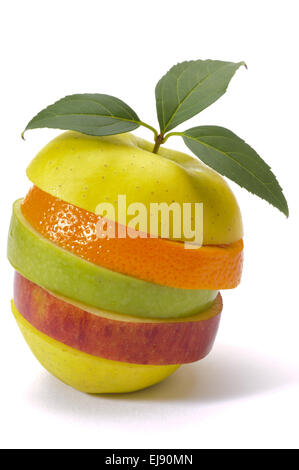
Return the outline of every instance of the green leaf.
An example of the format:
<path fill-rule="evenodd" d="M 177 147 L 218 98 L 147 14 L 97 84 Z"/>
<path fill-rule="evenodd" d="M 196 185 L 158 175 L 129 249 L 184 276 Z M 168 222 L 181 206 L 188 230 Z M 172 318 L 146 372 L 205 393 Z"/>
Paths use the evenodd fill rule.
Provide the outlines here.
<path fill-rule="evenodd" d="M 88 135 L 103 136 L 123 133 L 134 130 L 139 127 L 140 121 L 137 115 L 131 108 L 118 98 L 103 94 L 74 94 L 63 98 L 43 110 L 34 117 L 27 125 L 24 132 L 29 129 L 42 128 L 51 128 L 78 131 Z"/>
<path fill-rule="evenodd" d="M 209 60 L 198 60 L 194 61 L 188 61 L 180 63 L 171 68 L 160 80 L 155 89 L 157 113 L 161 131 L 162 134 L 174 128 L 181 123 L 189 119 L 197 114 L 217 100 L 224 94 L 231 79 L 238 68 L 242 65 L 246 66 L 244 62 L 237 63 Z"/>
<path fill-rule="evenodd" d="M 223 175 L 229 178 L 252 193 L 267 201 L 288 216 L 289 214 L 287 202 L 284 196 L 281 188 L 270 168 L 255 151 L 243 140 L 227 129 L 216 126 L 200 126 L 185 131 L 179 134 L 183 137 L 185 143 L 194 154 L 207 165 Z"/>

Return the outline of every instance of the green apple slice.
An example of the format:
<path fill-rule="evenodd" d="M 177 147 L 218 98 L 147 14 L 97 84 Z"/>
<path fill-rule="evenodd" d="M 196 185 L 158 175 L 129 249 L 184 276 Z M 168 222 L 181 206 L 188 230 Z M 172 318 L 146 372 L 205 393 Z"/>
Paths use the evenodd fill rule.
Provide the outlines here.
<path fill-rule="evenodd" d="M 153 144 L 131 134 L 127 134 L 99 137 L 84 135 L 70 130 L 60 135 L 47 144 L 32 161 L 27 169 L 27 177 L 40 189 L 58 198 L 91 212 L 97 212 L 97 206 L 103 202 L 112 204 L 115 212 L 114 220 L 126 225 L 124 221 L 118 219 L 118 195 L 126 195 L 127 206 L 133 203 L 141 203 L 146 207 L 148 218 L 146 232 L 153 233 L 150 226 L 150 203 L 166 203 L 169 207 L 174 201 L 182 207 L 182 203 L 203 203 L 203 244 L 227 244 L 238 241 L 243 235 L 241 215 L 237 202 L 227 183 L 221 176 L 198 160 L 186 154 L 165 148 L 160 148 L 158 154 L 152 154 Z M 173 238 L 172 220 L 170 220 L 169 239 Z M 191 213 L 191 227 L 194 227 L 194 215 Z M 180 240 L 186 240 L 182 232 Z M 159 236 L 161 236 L 161 227 L 158 227 Z"/>
<path fill-rule="evenodd" d="M 159 318 L 176 318 L 189 316 L 204 310 L 210 306 L 219 291 L 205 290 L 188 290 L 161 286 L 115 272 L 91 263 L 57 246 L 43 237 L 31 227 L 22 214 L 20 208 L 22 200 L 18 200 L 14 203 L 8 242 L 8 258 L 13 267 L 29 280 L 55 293 L 97 308 L 140 317 Z"/>

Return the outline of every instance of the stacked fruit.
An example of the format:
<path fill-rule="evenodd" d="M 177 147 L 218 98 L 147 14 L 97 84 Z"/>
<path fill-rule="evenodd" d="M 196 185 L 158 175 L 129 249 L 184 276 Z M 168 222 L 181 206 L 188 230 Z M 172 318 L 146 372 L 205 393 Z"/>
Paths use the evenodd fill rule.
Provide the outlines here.
<path fill-rule="evenodd" d="M 217 331 L 223 303 L 218 290 L 233 288 L 239 283 L 242 269 L 243 235 L 240 211 L 233 194 L 219 173 L 267 201 L 288 216 L 288 205 L 277 179 L 263 160 L 245 141 L 226 128 L 210 125 L 198 126 L 179 132 L 172 130 L 208 107 L 223 95 L 236 71 L 246 63 L 199 59 L 174 65 L 158 82 L 155 91 L 159 131 L 139 118 L 135 111 L 119 98 L 105 94 L 77 94 L 66 96 L 39 112 L 27 125 L 24 132 L 30 129 L 49 128 L 67 130 L 47 145 L 29 165 L 27 175 L 34 185 L 24 200 L 17 201 L 14 206 L 8 245 L 8 257 L 16 270 L 13 313 L 32 351 L 45 367 L 62 380 L 80 390 L 94 393 L 134 391 L 158 382 L 172 373 L 182 364 L 199 360 L 210 351 Z M 195 157 L 161 147 L 172 136 L 181 137 Z M 150 143 L 129 133 L 141 126 L 154 133 L 154 142 Z M 167 221 L 153 218 L 153 207 L 173 211 Z"/>
<path fill-rule="evenodd" d="M 217 330 L 223 303 L 218 289 L 233 288 L 240 282 L 243 249 L 241 216 L 236 200 L 225 181 L 215 172 L 188 155 L 163 148 L 156 154 L 152 153 L 151 144 L 130 134 L 102 137 L 90 136 L 74 132 L 65 132 L 49 143 L 35 158 L 28 167 L 27 175 L 34 185 L 24 200 L 18 200 L 14 205 L 9 237 L 8 252 L 9 260 L 16 270 L 12 308 L 18 324 L 32 351 L 45 368 L 66 383 L 80 390 L 91 393 L 126 392 L 140 389 L 158 382 L 168 376 L 182 364 L 200 360 L 211 350 Z M 97 213 L 98 204 L 105 201 L 116 206 L 115 219 L 110 220 L 117 234 L 121 227 L 117 207 L 119 194 L 126 195 L 128 205 L 135 202 L 142 203 L 148 210 L 151 203 L 203 203 L 203 246 L 199 249 L 185 249 L 183 236 L 178 240 L 155 237 L 97 237 L 97 225 L 100 219 Z"/>

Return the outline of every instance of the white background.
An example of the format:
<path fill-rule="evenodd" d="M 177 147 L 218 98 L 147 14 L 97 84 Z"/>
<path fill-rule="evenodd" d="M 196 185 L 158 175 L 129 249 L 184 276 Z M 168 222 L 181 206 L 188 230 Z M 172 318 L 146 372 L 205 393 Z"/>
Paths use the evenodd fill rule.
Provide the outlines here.
<path fill-rule="evenodd" d="M 1 350 L 0 447 L 61 448 L 223 448 L 298 447 L 299 394 L 298 223 L 298 103 L 298 1 L 228 1 L 123 1 L 15 1 L 2 4 L 0 29 L 1 59 L 1 310 L 0 343 Z M 67 94 L 89 92 L 112 94 L 124 100 L 146 121 L 156 125 L 154 95 L 154 87 L 159 78 L 176 62 L 197 58 L 209 58 L 235 61 L 246 60 L 248 67 L 237 72 L 226 95 L 188 124 L 215 124 L 227 127 L 251 144 L 271 166 L 284 189 L 290 208 L 289 219 L 263 201 L 232 184 L 243 213 L 246 245 L 244 275 L 239 288 L 224 293 L 224 310 L 220 329 L 213 352 L 202 362 L 185 366 L 163 383 L 142 392 L 120 396 L 93 397 L 78 392 L 64 385 L 44 371 L 27 348 L 10 312 L 13 271 L 6 260 L 6 241 L 12 202 L 26 193 L 30 185 L 25 176 L 25 168 L 38 150 L 57 132 L 44 130 L 28 132 L 24 143 L 19 136 L 28 121 L 42 108 Z M 174 148 L 183 149 L 183 144 L 176 137 L 167 143 Z M 145 129 L 135 131 L 146 138 L 152 139 L 152 133 Z"/>

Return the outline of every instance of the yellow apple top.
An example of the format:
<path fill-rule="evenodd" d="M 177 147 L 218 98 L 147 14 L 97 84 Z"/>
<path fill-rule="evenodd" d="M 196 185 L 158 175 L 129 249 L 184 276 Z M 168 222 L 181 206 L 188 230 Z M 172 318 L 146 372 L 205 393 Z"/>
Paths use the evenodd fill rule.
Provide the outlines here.
<path fill-rule="evenodd" d="M 27 168 L 27 177 L 40 189 L 56 197 L 88 211 L 96 213 L 98 205 L 103 202 L 111 203 L 115 208 L 115 222 L 121 222 L 118 218 L 118 195 L 126 195 L 126 204 L 141 203 L 146 206 L 148 217 L 150 219 L 150 203 L 166 203 L 170 205 L 174 202 L 181 203 L 203 203 L 203 244 L 229 244 L 240 240 L 243 235 L 242 221 L 239 207 L 233 193 L 224 179 L 217 173 L 198 160 L 184 153 L 160 147 L 158 154 L 152 153 L 153 144 L 129 133 L 104 137 L 90 136 L 73 131 L 68 131 L 55 138 L 40 151 Z M 170 240 L 173 233 L 170 219 Z M 187 240 L 182 233 L 181 240 Z"/>

